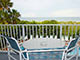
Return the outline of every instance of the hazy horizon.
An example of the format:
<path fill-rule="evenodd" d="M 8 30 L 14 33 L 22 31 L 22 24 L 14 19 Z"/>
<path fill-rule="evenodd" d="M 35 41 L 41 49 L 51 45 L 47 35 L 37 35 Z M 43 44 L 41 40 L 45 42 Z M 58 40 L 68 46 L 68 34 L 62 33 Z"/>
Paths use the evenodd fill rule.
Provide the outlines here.
<path fill-rule="evenodd" d="M 62 21 L 73 21 L 80 22 L 80 17 L 20 17 L 21 20 L 34 21 L 32 20 L 37 21 L 51 20 Z"/>

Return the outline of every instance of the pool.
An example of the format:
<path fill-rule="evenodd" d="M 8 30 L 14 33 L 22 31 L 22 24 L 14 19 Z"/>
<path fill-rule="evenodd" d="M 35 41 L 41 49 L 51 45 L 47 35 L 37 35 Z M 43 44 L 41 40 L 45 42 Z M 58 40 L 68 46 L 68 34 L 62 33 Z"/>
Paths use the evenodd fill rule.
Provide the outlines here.
<path fill-rule="evenodd" d="M 62 58 L 62 52 L 37 52 L 35 53 L 29 53 L 29 59 L 32 60 L 61 60 Z"/>
<path fill-rule="evenodd" d="M 57 52 L 56 50 L 55 52 L 51 51 L 52 52 L 33 52 L 29 53 L 29 59 L 32 60 L 61 60 L 62 58 L 63 52 L 61 51 Z M 77 49 L 76 49 L 67 55 L 70 55 L 68 56 L 73 55 L 77 53 Z M 36 49 L 38 50 L 42 50 L 42 49 Z M 36 50 L 34 49 L 29 49 L 32 50 Z M 79 55 L 80 57 L 80 53 L 79 51 Z M 80 47 L 79 50 L 80 52 Z M 44 50 L 46 49 L 43 49 L 43 51 Z M 47 50 L 48 50 L 48 49 L 47 48 Z"/>
<path fill-rule="evenodd" d="M 76 49 L 69 54 L 69 55 L 73 55 L 77 53 L 77 49 Z M 79 57 L 80 55 L 80 47 L 79 49 Z"/>

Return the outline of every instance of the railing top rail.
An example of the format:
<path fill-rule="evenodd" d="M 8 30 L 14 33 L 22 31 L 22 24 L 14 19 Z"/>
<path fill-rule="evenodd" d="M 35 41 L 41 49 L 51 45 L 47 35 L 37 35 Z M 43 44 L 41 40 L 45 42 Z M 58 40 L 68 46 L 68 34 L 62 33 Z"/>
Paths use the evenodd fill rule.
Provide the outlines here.
<path fill-rule="evenodd" d="M 23 26 L 27 25 L 32 26 L 38 26 L 36 25 L 40 26 L 44 26 L 42 25 L 48 26 L 52 26 L 50 25 L 54 26 L 52 25 L 61 26 L 59 25 L 66 26 L 80 26 L 80 24 L 0 24 L 0 26 L 6 26 L 4 25 L 9 26 L 19 26 L 23 25 Z"/>

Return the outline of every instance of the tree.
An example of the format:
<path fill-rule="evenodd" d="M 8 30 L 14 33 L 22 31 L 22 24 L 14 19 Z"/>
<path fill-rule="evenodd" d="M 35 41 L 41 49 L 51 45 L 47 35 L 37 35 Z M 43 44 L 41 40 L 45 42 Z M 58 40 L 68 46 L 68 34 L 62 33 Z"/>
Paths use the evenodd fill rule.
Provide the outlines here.
<path fill-rule="evenodd" d="M 20 13 L 18 12 L 16 11 L 18 10 L 12 9 L 10 12 L 9 16 L 11 20 L 11 23 L 15 24 L 19 22 L 21 20 L 19 19 Z"/>
<path fill-rule="evenodd" d="M 14 5 L 13 4 L 10 0 L 0 0 L 0 21 L 4 23 L 4 22 L 8 22 L 10 24 L 14 24 L 18 22 L 19 21 L 21 20 L 18 18 L 20 16 L 19 12 L 16 11 L 18 10 L 12 9 L 10 8 Z"/>
<path fill-rule="evenodd" d="M 7 9 L 8 9 L 13 6 L 13 3 L 9 0 L 0 0 L 0 8 Z"/>

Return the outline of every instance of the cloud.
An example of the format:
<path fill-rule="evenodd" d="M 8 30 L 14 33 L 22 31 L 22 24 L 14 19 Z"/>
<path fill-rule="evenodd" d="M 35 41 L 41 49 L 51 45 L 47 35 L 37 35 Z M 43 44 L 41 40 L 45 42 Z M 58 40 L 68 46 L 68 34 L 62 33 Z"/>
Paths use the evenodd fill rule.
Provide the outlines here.
<path fill-rule="evenodd" d="M 22 14 L 22 17 L 36 17 L 36 14 L 32 12 L 28 12 L 30 13 L 26 13 Z"/>
<path fill-rule="evenodd" d="M 52 13 L 51 14 L 52 17 L 80 17 L 80 12 L 79 14 L 80 9 L 79 8 L 77 9 L 69 9 L 59 10 Z"/>
<path fill-rule="evenodd" d="M 12 0 L 10 1 L 14 2 L 13 8 L 20 9 L 24 10 L 22 9 L 30 10 L 37 10 L 35 11 L 40 10 L 38 11 L 42 10 L 47 9 L 51 7 L 53 7 L 59 4 L 59 3 L 63 3 L 65 1 L 63 0 Z"/>
<path fill-rule="evenodd" d="M 56 16 L 61 17 L 59 16 L 66 17 L 64 16 L 68 17 L 67 16 L 71 17 L 74 16 L 72 17 L 79 16 L 80 17 L 79 9 L 80 11 L 79 7 L 80 9 L 80 0 L 73 0 L 75 1 L 71 0 L 11 0 L 14 4 L 13 3 L 13 8 L 17 10 L 21 13 L 22 17 L 52 17 Z"/>

